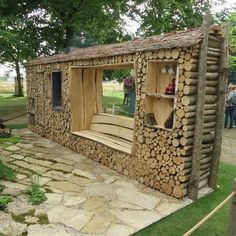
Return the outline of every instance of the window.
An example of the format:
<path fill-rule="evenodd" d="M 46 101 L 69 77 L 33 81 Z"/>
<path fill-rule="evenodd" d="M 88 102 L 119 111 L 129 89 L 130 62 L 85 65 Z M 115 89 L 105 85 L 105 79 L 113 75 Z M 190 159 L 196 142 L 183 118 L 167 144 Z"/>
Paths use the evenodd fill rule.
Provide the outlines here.
<path fill-rule="evenodd" d="M 61 85 L 61 71 L 57 71 L 59 72 L 52 72 L 52 96 L 53 94 L 52 99 L 52 105 L 55 110 L 60 109 L 61 107 L 62 102 Z"/>

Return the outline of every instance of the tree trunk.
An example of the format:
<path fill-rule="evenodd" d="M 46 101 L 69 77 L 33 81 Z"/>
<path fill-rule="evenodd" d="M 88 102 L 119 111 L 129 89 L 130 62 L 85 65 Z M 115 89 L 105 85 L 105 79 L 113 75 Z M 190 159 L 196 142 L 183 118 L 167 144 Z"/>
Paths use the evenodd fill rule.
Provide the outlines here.
<path fill-rule="evenodd" d="M 16 78 L 16 85 L 18 86 L 15 86 L 15 96 L 19 96 L 20 97 L 24 96 L 23 91 L 21 80 L 20 70 L 20 66 L 18 61 L 15 62 Z"/>
<path fill-rule="evenodd" d="M 65 33 L 66 35 L 64 44 L 64 48 L 67 48 L 73 46 L 73 39 L 75 31 L 74 30 L 72 27 L 66 27 L 66 31 Z"/>

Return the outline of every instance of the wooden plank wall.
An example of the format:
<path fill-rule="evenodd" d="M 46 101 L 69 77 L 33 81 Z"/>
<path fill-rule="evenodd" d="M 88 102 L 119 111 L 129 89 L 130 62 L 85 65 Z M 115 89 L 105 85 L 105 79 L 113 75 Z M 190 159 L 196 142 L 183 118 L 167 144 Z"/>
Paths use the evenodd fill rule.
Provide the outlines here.
<path fill-rule="evenodd" d="M 92 122 L 93 115 L 99 112 L 103 112 L 102 99 L 102 83 L 103 71 L 102 69 L 88 68 L 71 68 L 71 92 L 72 114 L 72 131 L 81 130 L 89 130 Z"/>

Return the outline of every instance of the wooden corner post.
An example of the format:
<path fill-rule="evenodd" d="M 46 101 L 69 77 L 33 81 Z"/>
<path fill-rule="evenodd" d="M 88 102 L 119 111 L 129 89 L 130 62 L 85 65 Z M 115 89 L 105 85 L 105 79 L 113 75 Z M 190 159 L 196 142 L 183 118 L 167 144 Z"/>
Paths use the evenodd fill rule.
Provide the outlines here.
<path fill-rule="evenodd" d="M 220 159 L 221 151 L 222 137 L 224 121 L 225 98 L 226 91 L 226 87 L 228 74 L 227 57 L 228 53 L 227 44 L 227 26 L 225 23 L 223 26 L 224 38 L 222 42 L 221 43 L 221 54 L 219 68 L 218 86 L 217 93 L 217 98 L 216 117 L 215 136 L 213 145 L 212 156 L 211 167 L 210 171 L 209 182 L 208 183 L 211 188 L 215 189 L 217 184 L 217 179 Z"/>
<path fill-rule="evenodd" d="M 234 190 L 234 195 L 232 199 L 231 207 L 230 212 L 230 216 L 228 228 L 227 236 L 235 236 L 236 234 L 236 222 L 235 224 L 236 220 L 236 178 L 234 181 L 234 187 L 233 192 Z"/>
<path fill-rule="evenodd" d="M 198 76 L 197 99 L 196 111 L 195 122 L 194 136 L 193 145 L 192 162 L 191 177 L 189 182 L 188 195 L 189 198 L 195 201 L 198 199 L 198 193 L 200 177 L 200 163 L 201 149 L 203 132 L 204 112 L 205 95 L 206 79 L 206 74 L 207 68 L 206 64 L 207 56 L 207 52 L 209 33 L 211 22 L 211 16 L 209 13 L 204 16 L 203 21 L 202 28 L 203 34 L 203 38 L 200 49 L 198 60 Z"/>

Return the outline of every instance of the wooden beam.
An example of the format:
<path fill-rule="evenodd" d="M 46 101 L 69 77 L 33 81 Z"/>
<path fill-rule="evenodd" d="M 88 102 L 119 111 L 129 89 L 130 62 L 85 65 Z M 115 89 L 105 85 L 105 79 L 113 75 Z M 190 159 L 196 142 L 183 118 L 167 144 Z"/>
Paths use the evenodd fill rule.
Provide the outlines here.
<path fill-rule="evenodd" d="M 71 100 L 72 120 L 71 131 L 80 130 L 84 129 L 83 128 L 84 118 L 84 103 L 83 90 L 82 79 L 83 81 L 82 74 L 82 69 L 74 68 L 70 70 L 71 84 Z"/>
<path fill-rule="evenodd" d="M 200 50 L 198 61 L 198 89 L 197 98 L 196 115 L 196 119 L 194 132 L 193 149 L 192 164 L 191 175 L 189 183 L 188 194 L 189 198 L 195 201 L 198 199 L 198 193 L 200 177 L 200 163 L 201 149 L 203 129 L 204 115 L 205 92 L 206 78 L 206 72 L 207 70 L 206 65 L 207 55 L 207 51 L 209 32 L 211 21 L 211 14 L 207 14 L 204 16 L 202 28 L 204 35 L 201 45 Z"/>
<path fill-rule="evenodd" d="M 209 182 L 208 183 L 211 188 L 215 189 L 217 184 L 217 179 L 219 166 L 219 162 L 221 153 L 221 149 L 222 137 L 224 121 L 225 99 L 225 87 L 227 83 L 228 71 L 227 61 L 228 49 L 227 44 L 228 46 L 227 39 L 227 29 L 226 25 L 223 25 L 223 28 L 225 37 L 222 42 L 221 45 L 221 54 L 219 68 L 219 72 L 217 98 L 216 117 L 215 136 L 213 146 L 212 156 L 213 156 L 211 163 L 211 169 L 210 173 Z"/>
<path fill-rule="evenodd" d="M 102 94 L 102 89 L 103 73 L 103 69 L 96 69 L 96 101 L 97 113 L 102 113 L 103 111 Z"/>

